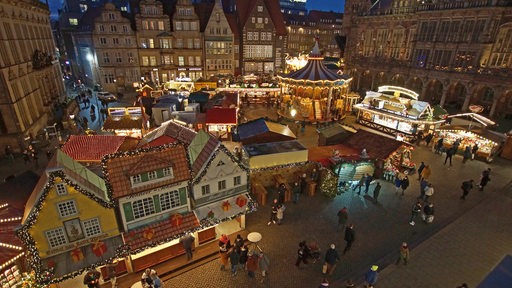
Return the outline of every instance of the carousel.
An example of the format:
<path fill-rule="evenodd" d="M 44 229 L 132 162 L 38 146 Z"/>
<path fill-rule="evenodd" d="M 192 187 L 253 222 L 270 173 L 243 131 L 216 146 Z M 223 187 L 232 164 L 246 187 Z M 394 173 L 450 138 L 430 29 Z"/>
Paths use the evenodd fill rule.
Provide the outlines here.
<path fill-rule="evenodd" d="M 328 69 L 323 63 L 324 57 L 321 55 L 317 40 L 309 56 L 307 64 L 299 70 L 283 75 L 277 76 L 281 87 L 281 95 L 278 101 L 278 114 L 283 117 L 296 120 L 315 122 L 329 121 L 341 118 L 345 112 L 352 110 L 352 107 L 357 101 L 359 97 L 356 93 L 349 93 L 349 84 L 352 79 L 345 75 L 341 75 Z"/>

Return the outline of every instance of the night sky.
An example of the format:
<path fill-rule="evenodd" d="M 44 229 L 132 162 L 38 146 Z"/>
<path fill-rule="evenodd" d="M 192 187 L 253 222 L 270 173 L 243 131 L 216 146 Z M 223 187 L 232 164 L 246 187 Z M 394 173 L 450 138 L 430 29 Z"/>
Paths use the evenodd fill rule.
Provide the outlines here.
<path fill-rule="evenodd" d="M 312 9 L 317 10 L 326 11 L 343 12 L 344 10 L 345 0 L 307 0 L 307 9 L 312 10 Z M 53 18 L 57 17 L 57 10 L 60 8 L 62 0 L 48 0 L 52 15 Z M 46 2 L 46 0 L 39 0 L 42 2 Z"/>

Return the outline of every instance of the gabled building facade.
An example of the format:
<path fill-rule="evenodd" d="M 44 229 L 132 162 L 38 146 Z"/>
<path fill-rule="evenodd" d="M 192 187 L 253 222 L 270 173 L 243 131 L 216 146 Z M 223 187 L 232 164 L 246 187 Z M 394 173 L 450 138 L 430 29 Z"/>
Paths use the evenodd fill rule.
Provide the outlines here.
<path fill-rule="evenodd" d="M 81 58 L 85 58 L 95 79 L 98 84 L 102 85 L 103 89 L 114 93 L 119 92 L 123 92 L 128 89 L 133 89 L 133 85 L 141 80 L 140 66 L 137 47 L 137 43 L 135 31 L 131 28 L 131 24 L 130 20 L 122 16 L 121 12 L 111 3 L 107 3 L 103 8 L 100 15 L 93 20 L 92 40 L 94 49 L 86 54 L 81 53 Z"/>
<path fill-rule="evenodd" d="M 74 160 L 59 149 L 47 168 L 46 173 L 40 179 L 27 203 L 21 226 L 17 232 L 18 237 L 23 241 L 28 253 L 29 264 L 36 273 L 37 280 L 44 283 L 57 282 L 74 277 L 82 273 L 90 267 L 104 264 L 110 259 L 117 257 L 117 251 L 123 244 L 121 235 L 117 224 L 114 210 L 109 199 L 109 194 L 104 180 Z"/>
<path fill-rule="evenodd" d="M 205 77 L 208 78 L 219 75 L 234 75 L 235 69 L 235 48 L 234 35 L 225 13 L 224 13 L 221 0 L 216 0 L 210 15 L 206 26 L 204 30 Z"/>
<path fill-rule="evenodd" d="M 198 17 L 192 4 L 192 0 L 177 0 L 175 11 L 172 17 L 173 33 L 174 39 L 175 63 L 177 66 L 177 70 L 176 75 L 172 75 L 171 79 L 176 78 L 179 80 L 189 79 L 193 81 L 203 77 L 205 75 L 203 69 L 204 62 L 203 55 L 203 39 L 200 30 L 200 22 Z"/>
<path fill-rule="evenodd" d="M 138 253 L 151 247 L 155 247 L 178 238 L 184 234 L 198 229 L 199 223 L 191 209 L 188 197 L 191 174 L 187 153 L 183 145 L 177 143 L 112 154 L 105 157 L 103 161 L 104 171 L 112 191 L 112 198 L 118 208 L 118 219 L 122 228 L 124 241 L 128 248 L 127 252 L 131 254 L 131 267 L 135 272 L 146 268 L 158 261 L 162 261 L 174 257 L 173 253 L 153 252 L 165 255 L 158 257 L 145 256 Z"/>

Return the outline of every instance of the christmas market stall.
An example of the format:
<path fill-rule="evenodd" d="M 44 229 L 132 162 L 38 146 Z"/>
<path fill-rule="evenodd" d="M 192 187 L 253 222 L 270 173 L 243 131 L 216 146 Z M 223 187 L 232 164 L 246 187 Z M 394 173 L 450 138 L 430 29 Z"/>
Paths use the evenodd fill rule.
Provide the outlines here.
<path fill-rule="evenodd" d="M 215 107 L 206 111 L 206 121 L 205 125 L 208 132 L 214 135 L 219 139 L 230 139 L 232 130 L 237 124 L 237 118 L 238 108 L 221 108 Z"/>
<path fill-rule="evenodd" d="M 406 143 L 360 129 L 359 131 L 342 143 L 359 151 L 360 151 L 359 158 L 366 159 L 374 161 L 375 169 L 374 177 L 382 179 L 390 179 L 400 172 L 405 172 L 412 173 L 416 166 L 411 158 L 412 152 L 411 154 L 412 147 Z"/>
<path fill-rule="evenodd" d="M 102 129 L 103 131 L 112 133 L 119 136 L 126 136 L 139 139 L 145 134 L 146 130 L 146 116 L 144 112 L 142 107 L 118 107 L 114 108 L 108 108 L 108 115 L 103 125 Z"/>
<path fill-rule="evenodd" d="M 441 126 L 437 129 L 433 139 L 435 144 L 441 137 L 443 140 L 443 146 L 446 150 L 451 147 L 456 143 L 458 144 L 458 148 L 456 152 L 462 154 L 469 145 L 471 150 L 476 146 L 475 158 L 485 159 L 485 160 L 490 162 L 505 142 L 506 138 L 506 135 L 489 129 L 497 123 L 481 115 L 474 113 L 462 113 L 460 114 L 450 115 L 448 118 L 450 124 Z"/>
<path fill-rule="evenodd" d="M 327 68 L 323 62 L 323 57 L 320 51 L 317 40 L 309 56 L 307 64 L 299 70 L 291 72 L 287 74 L 278 76 L 282 90 L 279 101 L 278 114 L 286 118 L 311 122 L 325 122 L 342 118 L 346 111 L 351 111 L 351 107 L 354 103 L 353 93 L 349 95 L 349 84 L 352 79 L 346 75 L 341 75 Z"/>
<path fill-rule="evenodd" d="M 378 87 L 378 92 L 372 91 L 368 91 L 362 102 L 353 106 L 357 111 L 357 122 L 361 124 L 394 136 L 398 139 L 412 143 L 417 133 L 421 131 L 427 132 L 444 123 L 445 119 L 441 117 L 442 113 L 437 112 L 438 117 L 434 116 L 434 109 L 426 102 L 418 100 L 418 94 L 411 90 L 401 87 L 387 85 Z"/>
<path fill-rule="evenodd" d="M 296 137 L 289 127 L 275 122 L 265 120 L 264 118 L 259 118 L 242 124 L 238 125 L 237 130 L 237 137 L 233 140 L 241 142 L 243 146 L 244 145 L 259 143 L 266 143 L 286 141 L 295 140 Z"/>

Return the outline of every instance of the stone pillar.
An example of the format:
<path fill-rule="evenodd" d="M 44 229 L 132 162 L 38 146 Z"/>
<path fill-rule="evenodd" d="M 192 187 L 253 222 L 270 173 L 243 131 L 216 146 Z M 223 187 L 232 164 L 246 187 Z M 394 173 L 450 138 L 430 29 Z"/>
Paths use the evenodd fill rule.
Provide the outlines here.
<path fill-rule="evenodd" d="M 439 105 L 442 107 L 444 107 L 444 106 L 446 99 L 449 85 L 443 85 L 442 93 Z"/>
<path fill-rule="evenodd" d="M 470 87 L 468 87 L 467 92 L 463 105 L 461 109 L 461 112 L 463 112 L 467 111 L 470 104 L 471 96 L 473 95 L 475 88 L 474 90 L 474 86 Z"/>
<path fill-rule="evenodd" d="M 492 105 L 489 113 L 489 117 L 493 117 L 496 111 L 496 108 L 500 98 L 501 98 L 502 89 L 500 88 L 495 88 L 494 91 L 494 97 Z"/>

